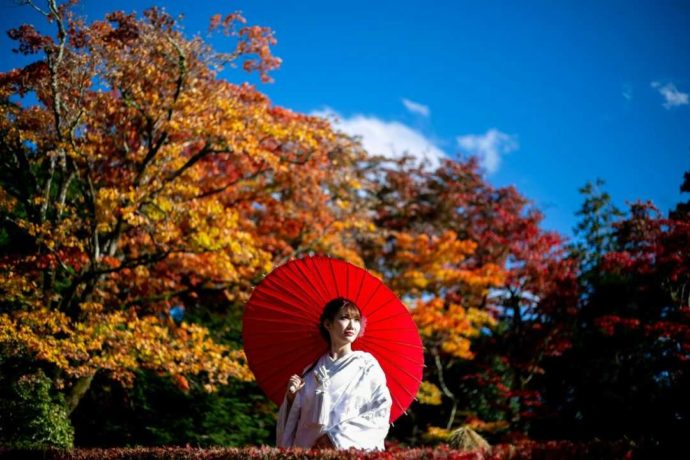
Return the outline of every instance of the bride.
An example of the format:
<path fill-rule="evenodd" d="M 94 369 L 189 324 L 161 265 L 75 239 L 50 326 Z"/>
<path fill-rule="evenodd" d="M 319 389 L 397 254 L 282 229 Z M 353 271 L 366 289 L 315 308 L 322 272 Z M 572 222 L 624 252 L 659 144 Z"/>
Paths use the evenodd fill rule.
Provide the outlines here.
<path fill-rule="evenodd" d="M 278 447 L 327 448 L 348 449 L 383 450 L 385 437 L 388 431 L 392 400 L 386 384 L 386 377 L 377 360 L 367 352 L 352 350 L 352 343 L 364 333 L 365 323 L 357 306 L 346 299 L 338 298 L 327 303 L 320 319 L 320 331 L 329 344 L 329 351 L 303 372 L 302 376 L 294 375 L 290 377 L 285 397 L 279 411 L 276 436 Z"/>

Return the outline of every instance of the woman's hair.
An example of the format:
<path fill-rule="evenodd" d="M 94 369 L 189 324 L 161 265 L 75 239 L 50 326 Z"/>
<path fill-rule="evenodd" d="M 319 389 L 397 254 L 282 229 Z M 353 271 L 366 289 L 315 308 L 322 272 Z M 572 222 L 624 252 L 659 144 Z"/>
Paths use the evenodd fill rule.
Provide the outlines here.
<path fill-rule="evenodd" d="M 325 321 L 334 321 L 338 313 L 343 309 L 349 314 L 360 320 L 360 331 L 358 335 L 358 338 L 363 335 L 365 326 L 365 320 L 356 304 L 344 298 L 338 297 L 328 302 L 325 306 L 320 318 L 319 327 L 320 332 L 323 338 L 330 344 L 330 335 L 324 324 Z"/>

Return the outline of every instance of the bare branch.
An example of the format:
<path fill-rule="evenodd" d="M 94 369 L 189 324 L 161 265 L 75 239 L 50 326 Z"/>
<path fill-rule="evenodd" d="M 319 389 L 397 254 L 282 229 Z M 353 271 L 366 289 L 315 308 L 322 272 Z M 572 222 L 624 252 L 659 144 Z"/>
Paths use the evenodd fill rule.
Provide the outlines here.
<path fill-rule="evenodd" d="M 173 98 L 173 102 L 170 106 L 168 110 L 168 121 L 172 120 L 173 109 L 173 105 L 178 101 L 183 85 L 185 76 L 187 72 L 186 65 L 186 59 L 184 54 L 182 50 L 178 44 L 173 40 L 171 38 L 167 37 L 169 43 L 174 47 L 178 54 L 178 67 L 179 73 L 178 78 L 176 84 L 176 90 Z"/>
<path fill-rule="evenodd" d="M 142 256 L 131 259 L 124 260 L 121 264 L 116 267 L 99 269 L 94 270 L 89 273 L 89 277 L 97 277 L 101 275 L 119 272 L 125 269 L 135 268 L 133 267 L 148 265 L 159 262 L 165 259 L 170 255 L 174 253 L 183 253 L 187 251 L 172 250 L 168 250 L 160 253 L 146 254 Z"/>
<path fill-rule="evenodd" d="M 438 351 L 433 346 L 431 350 L 437 370 L 437 373 L 442 391 L 453 403 L 451 410 L 451 414 L 447 424 L 446 429 L 450 429 L 453 425 L 457 410 L 457 399 L 455 395 L 450 391 L 445 382 L 443 371 L 443 368 Z"/>
<path fill-rule="evenodd" d="M 155 135 L 154 128 L 157 121 L 153 122 L 151 118 L 146 116 L 149 134 L 149 150 L 140 167 L 136 178 L 133 185 L 138 185 L 147 167 L 151 162 L 169 137 L 168 131 L 163 132 L 155 143 L 152 141 Z M 175 84 L 176 88 L 171 102 L 167 111 L 167 119 L 169 122 L 172 118 L 175 104 L 179 99 L 183 86 L 187 71 L 186 64 L 186 59 L 182 50 L 179 45 L 167 36 L 168 42 L 174 47 L 178 55 L 178 77 Z"/>
<path fill-rule="evenodd" d="M 21 4 L 28 5 L 41 14 L 49 18 L 50 14 L 50 13 L 43 10 L 36 5 L 33 1 L 29 0 L 22 0 Z"/>
<path fill-rule="evenodd" d="M 50 193 L 54 176 L 55 171 L 56 159 L 54 155 L 50 154 L 49 162 L 50 163 L 48 177 L 45 183 L 43 192 L 42 196 L 43 200 L 40 211 L 40 223 L 44 223 L 47 213 L 48 205 L 50 201 Z"/>
<path fill-rule="evenodd" d="M 242 182 L 251 180 L 255 179 L 269 170 L 266 169 L 259 169 L 251 174 L 247 176 L 238 178 L 231 181 L 220 187 L 208 190 L 194 197 L 194 199 L 200 199 L 205 198 L 224 191 L 233 186 L 237 185 Z"/>
<path fill-rule="evenodd" d="M 58 28 L 58 49 L 57 54 L 54 58 L 52 50 L 46 50 L 51 78 L 51 91 L 53 99 L 53 107 L 55 128 L 58 139 L 62 139 L 61 127 L 62 121 L 62 107 L 61 94 L 59 88 L 59 68 L 63 59 L 67 36 L 62 18 L 59 13 L 57 5 L 55 0 L 48 0 L 50 11 L 49 16 L 54 19 Z"/>

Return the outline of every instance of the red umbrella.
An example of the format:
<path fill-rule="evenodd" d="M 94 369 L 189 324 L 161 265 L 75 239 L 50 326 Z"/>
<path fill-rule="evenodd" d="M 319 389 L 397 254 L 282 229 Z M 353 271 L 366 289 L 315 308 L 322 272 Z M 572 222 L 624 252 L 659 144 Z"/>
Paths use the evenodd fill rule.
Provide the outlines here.
<path fill-rule="evenodd" d="M 420 336 L 408 310 L 389 288 L 365 270 L 344 261 L 322 256 L 314 256 L 290 261 L 271 272 L 255 289 L 246 307 L 243 322 L 243 340 L 248 363 L 259 385 L 276 405 L 282 402 L 289 376 L 300 373 L 327 351 L 327 344 L 319 332 L 319 319 L 325 305 L 331 300 L 340 297 L 350 300 L 358 306 L 366 321 L 364 334 L 353 343 L 353 349 L 367 351 L 377 359 L 386 375 L 388 387 L 393 400 L 390 421 L 396 420 L 409 406 L 415 397 L 421 382 L 424 359 Z"/>

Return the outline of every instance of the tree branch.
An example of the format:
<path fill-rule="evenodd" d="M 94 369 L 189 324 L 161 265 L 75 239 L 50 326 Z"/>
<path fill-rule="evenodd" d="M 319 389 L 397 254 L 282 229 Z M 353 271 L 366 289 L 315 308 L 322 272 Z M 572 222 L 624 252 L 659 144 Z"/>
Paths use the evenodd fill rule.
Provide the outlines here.
<path fill-rule="evenodd" d="M 71 390 L 67 396 L 66 401 L 68 410 L 68 414 L 71 415 L 78 405 L 83 396 L 84 396 L 90 387 L 92 382 L 95 375 L 95 371 L 93 374 L 78 378 Z"/>
<path fill-rule="evenodd" d="M 235 185 L 239 184 L 241 182 L 251 180 L 256 178 L 268 171 L 267 169 L 259 169 L 248 176 L 242 177 L 235 179 L 220 187 L 208 190 L 194 197 L 193 199 L 201 199 L 215 194 L 220 193 Z"/>
<path fill-rule="evenodd" d="M 450 391 L 445 382 L 443 371 L 443 367 L 438 352 L 435 347 L 431 347 L 431 350 L 437 370 L 437 374 L 439 378 L 439 383 L 441 387 L 442 391 L 452 402 L 451 413 L 447 424 L 446 429 L 450 429 L 453 425 L 457 410 L 457 399 L 455 395 Z"/>
<path fill-rule="evenodd" d="M 59 67 L 63 60 L 67 34 L 65 30 L 63 20 L 59 13 L 55 0 L 48 0 L 50 12 L 49 16 L 54 19 L 58 28 L 58 49 L 57 56 L 53 58 L 52 50 L 46 50 L 51 77 L 51 91 L 53 98 L 53 107 L 55 128 L 58 139 L 62 139 L 61 127 L 62 107 L 61 95 L 58 84 L 58 77 Z"/>

